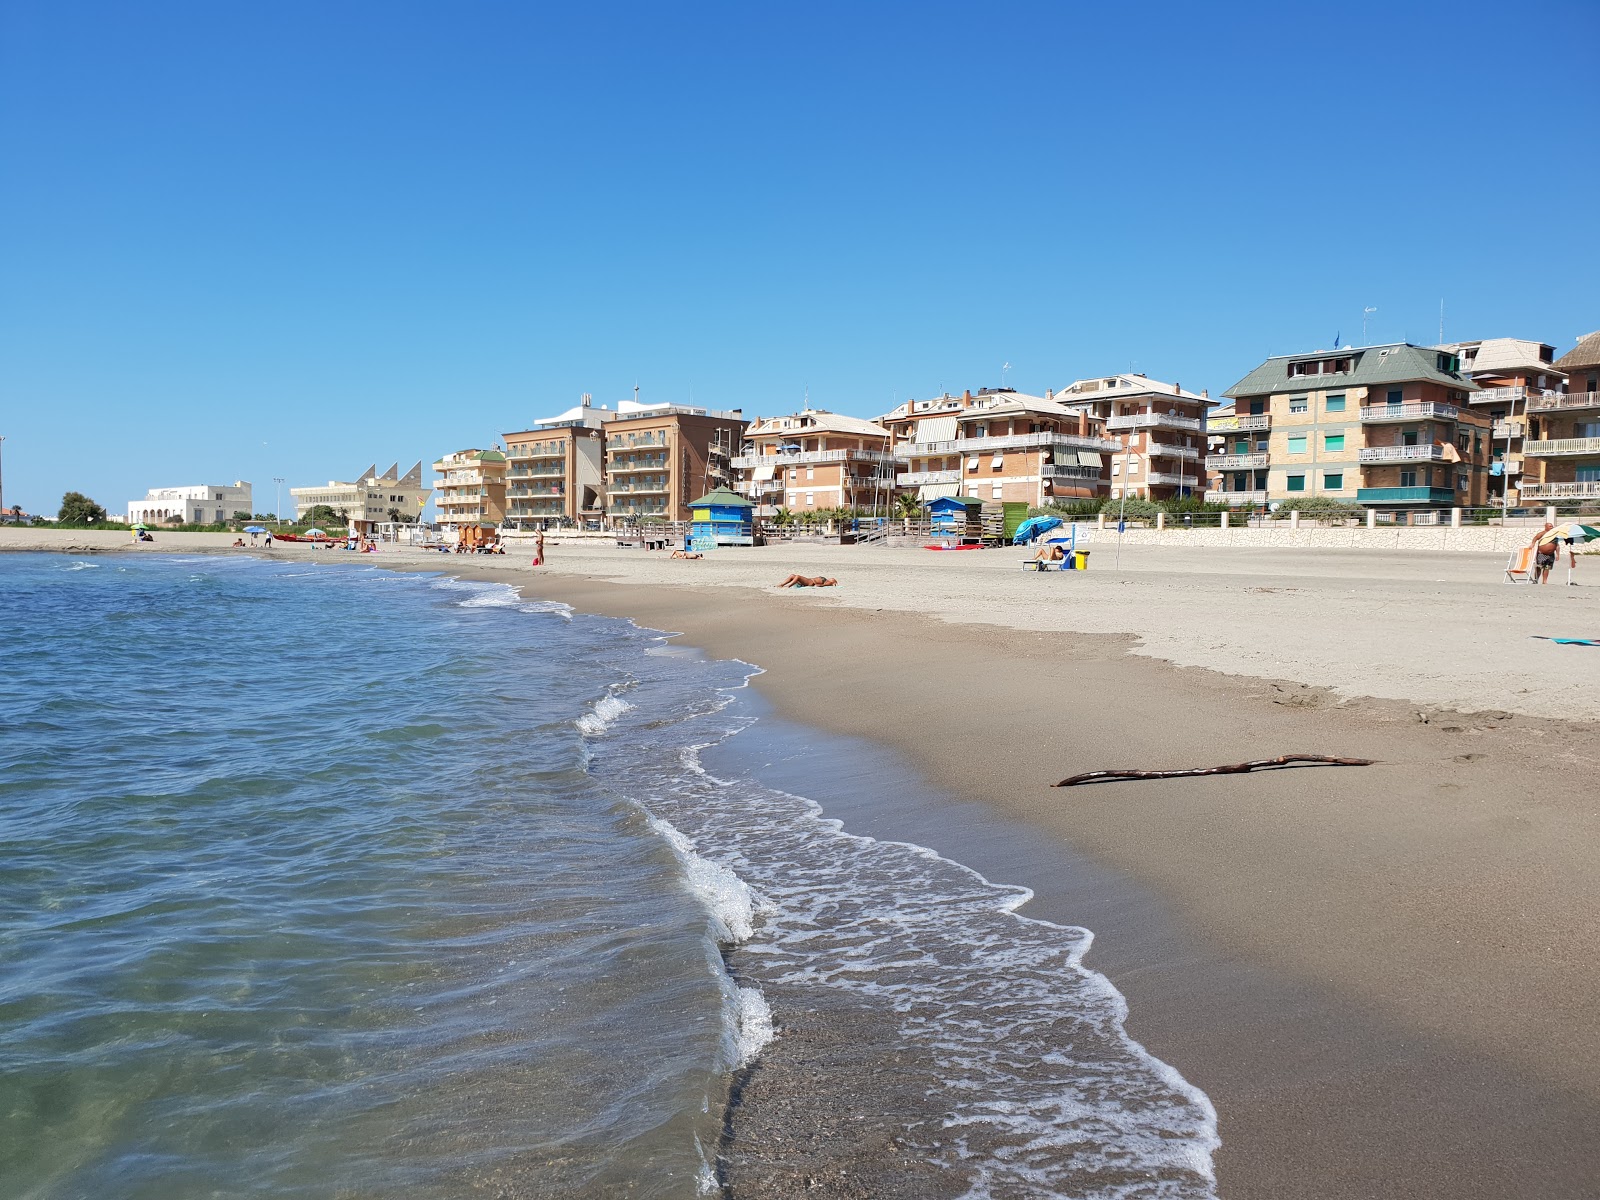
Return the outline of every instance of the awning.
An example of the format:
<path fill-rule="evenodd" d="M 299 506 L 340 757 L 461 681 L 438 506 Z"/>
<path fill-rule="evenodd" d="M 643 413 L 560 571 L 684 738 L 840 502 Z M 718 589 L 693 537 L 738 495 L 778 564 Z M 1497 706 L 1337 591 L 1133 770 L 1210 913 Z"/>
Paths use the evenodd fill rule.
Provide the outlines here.
<path fill-rule="evenodd" d="M 967 467 L 968 470 L 977 470 L 979 466 L 980 460 L 977 456 L 973 456 L 968 460 Z"/>
<path fill-rule="evenodd" d="M 957 436 L 957 417 L 953 415 L 925 419 L 917 424 L 916 442 L 938 442 L 955 440 Z"/>
<path fill-rule="evenodd" d="M 991 468 L 997 468 L 1003 466 L 1004 460 L 1004 454 L 998 452 L 993 455 L 991 462 Z"/>
<path fill-rule="evenodd" d="M 926 502 L 941 498 L 958 496 L 960 492 L 960 483 L 948 483 L 926 484 L 920 486 L 918 490 L 918 496 L 921 501 Z"/>
<path fill-rule="evenodd" d="M 753 481 L 760 482 L 773 480 L 775 467 L 771 466 L 758 466 L 754 468 Z"/>
<path fill-rule="evenodd" d="M 1099 452 L 1079 450 L 1077 454 L 1078 464 L 1082 466 L 1091 466 L 1098 469 L 1103 466 L 1102 457 Z"/>

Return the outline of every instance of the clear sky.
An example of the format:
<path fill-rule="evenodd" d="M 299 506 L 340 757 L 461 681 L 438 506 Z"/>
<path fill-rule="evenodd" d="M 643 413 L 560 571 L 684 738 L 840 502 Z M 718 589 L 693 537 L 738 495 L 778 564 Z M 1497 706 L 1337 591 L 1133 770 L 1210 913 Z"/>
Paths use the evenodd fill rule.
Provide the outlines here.
<path fill-rule="evenodd" d="M 1447 338 L 1521 336 L 1569 346 L 1600 323 L 1600 5 L 1593 0 L 1463 3 L 568 3 L 376 0 L 100 3 L 0 0 L 0 412 L 6 502 L 53 514 L 65 489 L 85 490 L 116 513 L 151 486 L 250 479 L 268 509 L 275 474 L 298 486 L 477 445 L 593 394 L 600 404 L 631 396 L 774 414 L 813 404 L 870 417 L 911 396 L 1002 384 L 1038 392 L 1085 376 L 1133 369 L 1218 394 L 1268 355 L 1358 341 L 1370 306 L 1369 341 L 1437 339 L 1441 298 Z"/>

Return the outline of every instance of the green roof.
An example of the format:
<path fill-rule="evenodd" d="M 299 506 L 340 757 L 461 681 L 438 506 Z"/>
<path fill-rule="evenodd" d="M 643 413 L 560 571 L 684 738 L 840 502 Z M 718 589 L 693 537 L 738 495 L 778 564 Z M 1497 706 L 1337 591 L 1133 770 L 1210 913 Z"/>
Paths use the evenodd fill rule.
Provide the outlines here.
<path fill-rule="evenodd" d="M 690 508 L 710 506 L 754 508 L 751 501 L 726 488 L 717 488 L 698 499 L 691 502 Z"/>
<path fill-rule="evenodd" d="M 481 461 L 506 461 L 506 457 L 504 453 L 498 451 L 490 450 L 477 453 L 476 458 Z"/>
<path fill-rule="evenodd" d="M 1444 352 L 1408 344 L 1329 350 L 1272 357 L 1222 394 L 1231 398 L 1283 394 L 1297 391 L 1326 390 L 1418 381 L 1428 381 L 1467 391 L 1476 390 L 1476 385 L 1460 374 L 1438 368 L 1438 356 Z M 1354 360 L 1351 371 L 1340 374 L 1289 376 L 1289 365 L 1294 362 L 1330 358 L 1350 358 Z"/>

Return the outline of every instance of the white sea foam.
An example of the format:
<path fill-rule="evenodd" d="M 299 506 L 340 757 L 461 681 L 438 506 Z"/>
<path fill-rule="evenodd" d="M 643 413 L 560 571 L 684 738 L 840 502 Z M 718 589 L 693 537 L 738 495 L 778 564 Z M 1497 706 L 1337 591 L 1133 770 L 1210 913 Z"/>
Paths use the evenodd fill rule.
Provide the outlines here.
<path fill-rule="evenodd" d="M 88 569 L 97 569 L 101 564 L 79 560 L 75 560 L 73 564 L 63 569 L 70 571 L 76 571 Z"/>
<path fill-rule="evenodd" d="M 456 602 L 458 607 L 473 609 L 496 608 L 507 608 L 530 614 L 554 614 L 569 620 L 573 617 L 571 606 L 552 601 L 530 600 L 523 597 L 515 586 L 502 583 L 458 580 L 452 578 L 435 580 L 431 586 L 440 590 L 466 592 L 466 597 Z"/>
<path fill-rule="evenodd" d="M 622 714 L 632 708 L 632 705 L 612 692 L 597 700 L 589 712 L 578 717 L 574 723 L 582 734 L 588 737 L 598 737 L 605 733 Z"/>
<path fill-rule="evenodd" d="M 893 1022 L 900 1072 L 946 1110 L 945 1126 L 907 1135 L 906 1150 L 964 1173 L 971 1197 L 1213 1197 L 1217 1115 L 1207 1096 L 1126 1034 L 1127 1002 L 1107 978 L 1082 964 L 1092 933 L 1027 917 L 1017 911 L 1032 895 L 1027 889 L 993 884 L 977 872 L 926 847 L 850 834 L 811 801 L 742 779 L 718 779 L 703 768 L 699 753 L 749 722 L 724 710 L 734 684 L 683 687 L 682 664 L 662 657 L 635 682 L 631 697 L 661 725 L 669 711 L 678 734 L 604 744 L 606 777 L 638 798 L 682 862 L 689 885 L 707 907 L 714 936 L 725 945 L 741 945 L 741 980 L 724 985 L 726 1052 L 731 1063 L 747 1063 L 771 1037 L 772 1009 L 818 988 L 849 992 Z M 726 674 L 727 664 L 706 663 L 705 672 Z"/>

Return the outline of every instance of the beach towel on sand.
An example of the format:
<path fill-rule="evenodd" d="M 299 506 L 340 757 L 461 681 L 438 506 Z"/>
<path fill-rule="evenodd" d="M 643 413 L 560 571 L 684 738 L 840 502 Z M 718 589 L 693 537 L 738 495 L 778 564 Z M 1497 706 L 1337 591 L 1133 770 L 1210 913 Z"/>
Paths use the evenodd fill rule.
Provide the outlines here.
<path fill-rule="evenodd" d="M 1557 644 L 1563 645 L 1600 646 L 1600 639 L 1570 638 L 1553 637 L 1546 635 L 1531 635 L 1537 640 L 1549 640 Z"/>

